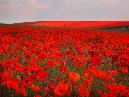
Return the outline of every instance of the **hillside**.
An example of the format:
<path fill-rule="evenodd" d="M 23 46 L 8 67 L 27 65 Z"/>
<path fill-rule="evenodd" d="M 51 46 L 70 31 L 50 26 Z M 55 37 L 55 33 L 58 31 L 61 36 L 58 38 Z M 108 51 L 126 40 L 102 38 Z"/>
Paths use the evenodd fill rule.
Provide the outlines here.
<path fill-rule="evenodd" d="M 67 28 L 102 28 L 106 27 L 119 26 L 125 26 L 129 25 L 129 21 L 39 21 L 37 22 L 29 22 L 19 23 L 21 24 L 28 25 L 37 26 L 41 26 L 56 27 L 64 27 L 65 26 Z"/>

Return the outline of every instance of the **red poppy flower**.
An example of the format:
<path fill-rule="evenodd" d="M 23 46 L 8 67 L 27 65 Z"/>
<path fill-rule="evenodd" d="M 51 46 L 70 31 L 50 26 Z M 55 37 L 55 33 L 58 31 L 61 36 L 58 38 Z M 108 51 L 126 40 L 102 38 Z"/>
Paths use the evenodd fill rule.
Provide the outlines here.
<path fill-rule="evenodd" d="M 41 71 L 37 74 L 36 78 L 39 82 L 43 81 L 46 77 L 47 79 L 48 73 L 47 71 Z"/>
<path fill-rule="evenodd" d="M 55 64 L 53 60 L 49 60 L 46 62 L 47 66 L 52 67 L 56 66 L 55 65 Z"/>
<path fill-rule="evenodd" d="M 0 51 L 1 53 L 6 54 L 8 49 L 9 49 L 9 45 L 5 44 L 7 45 L 4 44 L 2 46 L 1 44 Z"/>
<path fill-rule="evenodd" d="M 18 62 L 15 66 L 15 71 L 20 72 L 22 72 L 23 68 L 23 66 L 19 63 Z"/>
<path fill-rule="evenodd" d="M 26 90 L 24 86 L 23 85 L 19 85 L 19 86 L 16 90 L 16 94 L 21 94 L 25 95 Z"/>
<path fill-rule="evenodd" d="M 81 96 L 82 97 L 88 97 L 89 93 L 88 89 L 83 87 L 83 86 L 79 87 L 78 88 L 78 92 Z"/>
<path fill-rule="evenodd" d="M 110 75 L 114 75 L 114 76 L 118 74 L 118 71 L 116 70 L 108 70 L 108 72 Z"/>
<path fill-rule="evenodd" d="M 60 66 L 59 70 L 62 72 L 65 72 L 67 69 L 67 67 L 65 66 Z"/>
<path fill-rule="evenodd" d="M 24 91 L 23 90 L 22 95 L 26 97 L 28 95 L 26 91 Z"/>
<path fill-rule="evenodd" d="M 22 71 L 22 73 L 26 75 L 27 74 L 30 72 L 31 68 L 28 66 L 23 66 Z"/>
<path fill-rule="evenodd" d="M 1 73 L 2 80 L 4 81 L 8 81 L 12 78 L 10 77 L 14 77 L 13 71 L 10 69 L 7 70 Z"/>
<path fill-rule="evenodd" d="M 4 60 L 4 65 L 8 67 L 9 68 L 14 66 L 13 61 L 11 59 L 8 59 Z"/>
<path fill-rule="evenodd" d="M 34 59 L 30 59 L 32 60 L 27 64 L 30 66 L 32 66 L 36 64 L 36 61 Z"/>
<path fill-rule="evenodd" d="M 98 66 L 100 63 L 101 65 L 101 61 L 102 62 L 100 57 L 96 55 L 95 55 L 93 56 L 92 56 L 90 60 L 87 62 L 90 63 L 91 65 Z"/>
<path fill-rule="evenodd" d="M 39 57 L 40 59 L 44 59 L 48 57 L 47 56 L 46 53 L 42 52 L 40 52 Z"/>
<path fill-rule="evenodd" d="M 54 93 L 59 96 L 64 96 L 67 92 L 69 87 L 67 83 L 61 82 L 56 88 L 55 86 Z"/>
<path fill-rule="evenodd" d="M 46 87 L 42 86 L 42 93 L 43 91 L 45 95 L 46 95 L 52 91 L 49 87 Z"/>
<path fill-rule="evenodd" d="M 53 83 L 50 83 L 50 87 L 49 85 L 50 89 L 53 89 L 57 86 Z"/>
<path fill-rule="evenodd" d="M 37 86 L 33 85 L 30 87 L 32 90 L 32 91 L 37 92 L 41 89 Z"/>
<path fill-rule="evenodd" d="M 120 55 L 119 65 L 124 66 L 128 66 L 129 60 L 129 56 L 127 54 L 124 54 Z"/>
<path fill-rule="evenodd" d="M 119 91 L 119 89 L 120 89 L 118 84 L 116 83 L 112 83 L 114 84 L 106 84 L 104 85 L 107 89 L 108 87 L 110 91 L 109 91 L 112 95 L 116 95 Z"/>
<path fill-rule="evenodd" d="M 7 82 L 7 87 L 10 88 L 14 89 L 18 89 L 18 83 L 12 80 L 8 81 Z"/>
<path fill-rule="evenodd" d="M 24 86 L 23 85 L 19 85 L 19 87 L 16 91 L 16 94 L 23 94 L 21 95 L 26 97 L 28 95 Z"/>
<path fill-rule="evenodd" d="M 36 97 L 41 97 L 43 96 L 36 94 L 38 95 L 33 96 Z"/>
<path fill-rule="evenodd" d="M 127 74 L 128 72 L 128 68 L 126 67 L 122 67 L 121 70 L 123 73 Z"/>
<path fill-rule="evenodd" d="M 30 77 L 25 77 L 22 81 L 22 85 L 25 87 L 29 87 L 32 83 L 32 79 L 31 81 Z"/>
<path fill-rule="evenodd" d="M 109 80 L 113 80 L 112 76 L 101 70 L 92 70 L 92 73 L 94 77 L 104 79 Z"/>
<path fill-rule="evenodd" d="M 80 74 L 79 74 L 74 71 L 70 71 L 69 74 L 69 79 L 73 81 L 76 81 L 80 79 Z"/>

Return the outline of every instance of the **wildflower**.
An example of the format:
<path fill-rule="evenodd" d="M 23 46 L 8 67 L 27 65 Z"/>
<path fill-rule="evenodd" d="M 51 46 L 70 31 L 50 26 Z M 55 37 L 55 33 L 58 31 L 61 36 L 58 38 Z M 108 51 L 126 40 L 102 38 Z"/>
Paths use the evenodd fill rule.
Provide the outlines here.
<path fill-rule="evenodd" d="M 10 80 L 8 81 L 7 82 L 7 86 L 8 88 L 17 89 L 18 87 L 18 83 L 14 82 L 16 81 Z"/>
<path fill-rule="evenodd" d="M 42 71 L 44 70 L 40 71 L 37 75 L 36 78 L 40 83 L 42 81 L 48 76 L 48 72 L 46 71 Z"/>
<path fill-rule="evenodd" d="M 50 83 L 50 87 L 49 85 L 50 89 L 53 89 L 57 86 L 53 83 Z"/>
<path fill-rule="evenodd" d="M 22 81 L 22 85 L 25 87 L 27 87 L 31 85 L 32 83 L 32 79 L 31 81 L 30 77 L 25 77 Z"/>
<path fill-rule="evenodd" d="M 65 72 L 67 69 L 67 67 L 65 66 L 60 66 L 59 70 L 62 72 Z"/>
<path fill-rule="evenodd" d="M 92 73 L 94 77 L 104 79 L 109 80 L 113 80 L 112 76 L 101 70 L 92 70 Z"/>
<path fill-rule="evenodd" d="M 80 79 L 80 75 L 77 73 L 73 71 L 71 71 L 70 70 L 69 75 L 70 80 L 75 81 L 79 80 Z"/>
<path fill-rule="evenodd" d="M 117 70 L 108 70 L 108 72 L 110 75 L 114 75 L 114 76 L 118 74 Z"/>
<path fill-rule="evenodd" d="M 23 66 L 19 63 L 18 62 L 15 66 L 15 71 L 20 72 L 23 70 Z"/>
<path fill-rule="evenodd" d="M 128 72 L 128 68 L 126 67 L 122 67 L 121 70 L 124 74 L 127 74 Z"/>
<path fill-rule="evenodd" d="M 86 97 L 84 96 L 88 97 L 89 93 L 88 89 L 81 86 L 82 87 L 78 87 L 78 92 L 81 96 L 82 97 Z"/>
<path fill-rule="evenodd" d="M 4 65 L 8 67 L 9 68 L 13 66 L 14 66 L 13 61 L 11 59 L 7 59 L 5 60 L 4 61 Z"/>
<path fill-rule="evenodd" d="M 53 60 L 49 60 L 46 62 L 47 66 L 52 67 L 56 66 L 55 65 L 55 64 Z"/>
<path fill-rule="evenodd" d="M 19 85 L 19 86 L 16 90 L 16 94 L 22 94 L 23 96 L 27 96 L 26 90 L 24 86 L 23 85 Z"/>
<path fill-rule="evenodd" d="M 33 85 L 30 87 L 34 92 L 37 92 L 41 89 L 37 86 Z"/>
<path fill-rule="evenodd" d="M 36 95 L 33 97 L 43 97 L 40 95 Z"/>
<path fill-rule="evenodd" d="M 92 65 L 97 66 L 102 63 L 101 58 L 99 56 L 95 55 L 93 56 L 92 56 L 90 60 L 87 62 L 90 63 Z"/>
<path fill-rule="evenodd" d="M 69 87 L 67 83 L 62 82 L 57 86 L 55 87 L 54 92 L 56 95 L 60 96 L 64 96 L 66 94 Z"/>

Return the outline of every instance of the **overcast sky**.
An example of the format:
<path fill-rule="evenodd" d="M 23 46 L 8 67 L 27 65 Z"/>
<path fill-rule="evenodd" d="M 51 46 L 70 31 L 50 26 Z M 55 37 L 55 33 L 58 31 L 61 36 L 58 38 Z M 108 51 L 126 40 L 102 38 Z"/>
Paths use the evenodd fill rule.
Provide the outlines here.
<path fill-rule="evenodd" d="M 0 23 L 13 23 L 20 22 L 35 21 L 39 21 L 56 20 L 97 20 L 129 20 L 129 0 L 0 0 Z"/>

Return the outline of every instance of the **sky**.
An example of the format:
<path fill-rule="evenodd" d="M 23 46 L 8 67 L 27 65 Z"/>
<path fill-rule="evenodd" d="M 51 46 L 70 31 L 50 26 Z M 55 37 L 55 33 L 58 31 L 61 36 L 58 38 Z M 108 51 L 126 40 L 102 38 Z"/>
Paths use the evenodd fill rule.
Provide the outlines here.
<path fill-rule="evenodd" d="M 113 20 L 129 20 L 129 0 L 0 0 L 0 23 L 17 23 L 22 22 L 41 21 L 61 21 L 66 20 L 66 21 L 70 20 L 75 21 L 90 21 Z"/>

